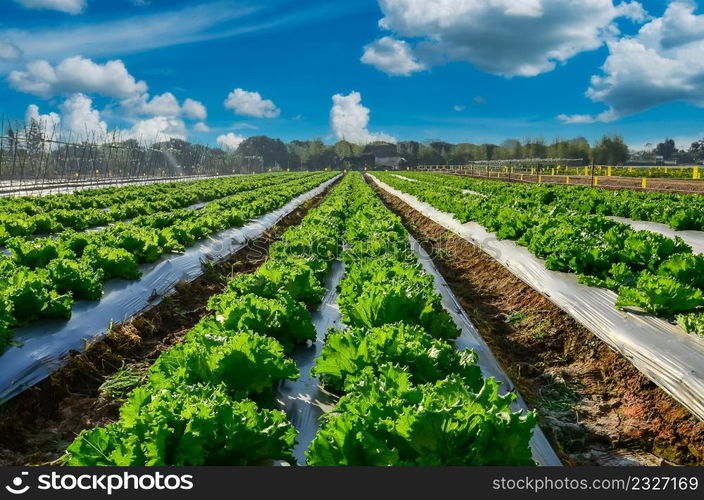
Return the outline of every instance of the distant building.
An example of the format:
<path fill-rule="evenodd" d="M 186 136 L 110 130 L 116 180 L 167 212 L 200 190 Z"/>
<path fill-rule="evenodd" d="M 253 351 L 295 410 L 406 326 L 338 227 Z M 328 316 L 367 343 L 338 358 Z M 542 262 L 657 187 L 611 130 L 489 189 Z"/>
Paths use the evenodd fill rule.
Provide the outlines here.
<path fill-rule="evenodd" d="M 361 157 L 365 165 L 377 167 L 384 167 L 394 169 L 398 169 L 402 159 L 398 153 L 397 148 L 395 144 L 368 144 L 363 151 Z"/>

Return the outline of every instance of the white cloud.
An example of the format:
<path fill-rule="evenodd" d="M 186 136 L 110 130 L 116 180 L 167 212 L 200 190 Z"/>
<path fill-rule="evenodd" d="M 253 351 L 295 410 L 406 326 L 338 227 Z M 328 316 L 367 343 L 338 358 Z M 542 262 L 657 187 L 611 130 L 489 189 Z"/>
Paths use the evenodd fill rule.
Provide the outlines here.
<path fill-rule="evenodd" d="M 207 111 L 204 105 L 198 101 L 188 98 L 187 97 L 182 106 L 172 92 L 167 92 L 151 97 L 146 93 L 127 98 L 121 101 L 122 108 L 130 115 L 144 115 L 174 117 L 179 117 L 183 114 L 189 118 L 202 121 L 207 117 Z"/>
<path fill-rule="evenodd" d="M 202 122 L 199 122 L 195 124 L 194 129 L 195 131 L 200 132 L 210 132 L 210 128 L 206 123 Z"/>
<path fill-rule="evenodd" d="M 393 37 L 385 36 L 364 47 L 364 53 L 361 59 L 363 63 L 371 65 L 380 70 L 390 75 L 397 76 L 408 76 L 413 73 L 425 69 L 425 65 L 418 62 L 412 52 L 410 45 L 406 41 L 394 39 Z"/>
<path fill-rule="evenodd" d="M 237 148 L 246 138 L 237 134 L 231 132 L 218 136 L 216 139 L 217 144 L 222 148 L 226 150 L 233 151 L 237 149 Z"/>
<path fill-rule="evenodd" d="M 226 109 L 232 109 L 238 115 L 255 117 L 260 118 L 274 118 L 280 116 L 280 111 L 271 100 L 263 99 L 259 93 L 246 91 L 240 88 L 235 88 L 228 96 L 224 103 Z"/>
<path fill-rule="evenodd" d="M 619 32 L 614 20 L 624 17 L 639 21 L 645 19 L 645 12 L 638 2 L 625 2 L 614 5 L 613 0 L 378 0 L 385 17 L 379 21 L 381 27 L 392 32 L 398 37 L 421 39 L 412 51 L 408 45 L 402 50 L 406 58 L 426 67 L 450 61 L 468 61 L 482 71 L 505 76 L 534 76 L 554 69 L 557 63 L 564 62 L 581 52 L 596 49 Z"/>
<path fill-rule="evenodd" d="M 188 98 L 184 101 L 182 109 L 185 115 L 189 118 L 196 120 L 205 120 L 207 117 L 207 111 L 205 106 L 201 102 Z"/>
<path fill-rule="evenodd" d="M 0 60 L 11 61 L 18 59 L 22 56 L 21 50 L 14 44 L 8 41 L 0 40 Z"/>
<path fill-rule="evenodd" d="M 63 122 L 63 132 L 69 134 L 69 139 L 74 141 L 91 140 L 102 141 L 107 135 L 107 124 L 101 120 L 100 112 L 92 107 L 93 104 L 92 99 L 83 94 L 78 93 L 71 96 L 60 105 L 62 124 Z"/>
<path fill-rule="evenodd" d="M 564 124 L 589 124 L 599 122 L 610 122 L 615 120 L 619 117 L 610 109 L 596 115 L 584 114 L 575 114 L 573 115 L 561 114 L 556 117 Z"/>
<path fill-rule="evenodd" d="M 86 0 L 13 0 L 17 3 L 25 7 L 35 9 L 55 10 L 75 15 L 76 14 L 80 14 L 86 8 Z"/>
<path fill-rule="evenodd" d="M 693 2 L 677 1 L 670 3 L 662 17 L 654 19 L 642 26 L 637 35 L 608 42 L 609 55 L 602 67 L 603 74 L 593 76 L 586 94 L 592 101 L 604 103 L 609 108 L 597 115 L 560 116 L 566 123 L 606 122 L 637 113 L 661 104 L 680 101 L 704 108 L 704 19 L 704 15 L 695 15 L 696 6 Z"/>
<path fill-rule="evenodd" d="M 187 136 L 185 124 L 181 119 L 174 117 L 156 116 L 154 117 L 136 122 L 128 131 L 124 131 L 120 134 L 123 139 L 125 136 L 136 140 L 142 144 L 150 145 L 156 142 L 160 142 L 172 139 L 178 139 L 185 140 Z"/>
<path fill-rule="evenodd" d="M 146 114 L 166 116 L 179 116 L 182 110 L 176 97 L 171 92 L 166 92 L 162 94 L 155 96 L 149 101 L 144 104 L 142 111 Z"/>
<path fill-rule="evenodd" d="M 463 105 L 454 105 L 453 108 L 453 110 L 457 112 L 461 112 L 465 110 L 467 108 Z"/>
<path fill-rule="evenodd" d="M 165 141 L 172 138 L 185 140 L 187 136 L 186 126 L 183 120 L 177 116 L 168 116 L 160 115 L 141 120 L 134 121 L 129 129 L 115 130 L 109 133 L 107 123 L 102 119 L 100 111 L 93 108 L 93 100 L 80 92 L 71 96 L 60 105 L 61 115 L 51 112 L 45 115 L 40 115 L 38 105 L 29 105 L 25 113 L 25 121 L 29 124 L 33 120 L 41 124 L 42 128 L 48 131 L 52 131 L 56 128 L 57 136 L 67 141 L 78 142 L 86 140 L 100 143 L 110 140 L 134 139 L 145 145 L 150 145 L 156 142 Z M 158 111 L 159 106 L 168 112 L 170 99 L 166 98 L 163 106 L 152 105 L 152 111 Z M 200 122 L 195 125 L 194 130 L 206 132 L 210 130 L 205 123 Z M 60 123 L 62 128 L 57 129 Z"/>
<path fill-rule="evenodd" d="M 124 98 L 146 92 L 147 86 L 145 82 L 136 80 L 127 70 L 122 60 L 114 60 L 99 64 L 79 56 L 73 56 L 65 59 L 55 66 L 44 60 L 39 60 L 28 63 L 25 71 L 12 71 L 8 77 L 9 84 L 17 90 L 42 97 L 48 97 L 78 93 L 93 93 L 109 97 Z"/>
<path fill-rule="evenodd" d="M 147 93 L 141 94 L 122 100 L 121 104 L 123 108 L 128 114 L 135 115 L 150 115 L 155 116 L 159 115 L 166 116 L 180 116 L 182 111 L 181 107 L 176 97 L 171 92 L 167 92 L 155 96 L 150 99 L 150 95 Z"/>
<path fill-rule="evenodd" d="M 149 101 L 144 104 L 142 111 L 146 114 L 166 116 L 179 116 L 181 113 L 181 107 L 175 96 L 171 92 L 166 92 L 162 94 L 155 96 Z"/>
<path fill-rule="evenodd" d="M 34 104 L 30 104 L 25 111 L 25 123 L 28 127 L 32 122 L 37 123 L 40 129 L 50 134 L 54 132 L 58 132 L 58 128 L 61 120 L 59 115 L 53 111 L 45 115 L 40 114 L 38 106 Z"/>
<path fill-rule="evenodd" d="M 349 95 L 336 94 L 332 98 L 333 102 L 333 106 L 330 113 L 330 121 L 332 130 L 336 137 L 341 140 L 346 140 L 358 144 L 365 144 L 375 141 L 379 141 L 396 142 L 395 138 L 383 133 L 372 133 L 368 131 L 369 118 L 370 110 L 361 104 L 361 93 L 352 91 Z"/>
<path fill-rule="evenodd" d="M 595 119 L 592 115 L 586 114 L 575 114 L 573 115 L 561 114 L 557 116 L 557 119 L 566 124 L 575 124 L 594 123 Z"/>

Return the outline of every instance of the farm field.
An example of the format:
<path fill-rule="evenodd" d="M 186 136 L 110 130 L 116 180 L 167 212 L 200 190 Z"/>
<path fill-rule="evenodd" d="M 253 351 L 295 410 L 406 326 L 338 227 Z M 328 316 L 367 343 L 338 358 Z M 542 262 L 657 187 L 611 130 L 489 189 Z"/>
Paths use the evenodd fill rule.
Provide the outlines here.
<path fill-rule="evenodd" d="M 185 182 L 189 182 L 214 178 L 222 178 L 227 176 L 200 174 L 202 175 L 189 175 L 150 177 L 129 176 L 121 177 L 114 175 L 107 177 L 91 177 L 72 179 L 22 179 L 7 181 L 0 181 L 0 197 L 37 196 L 46 196 L 60 194 L 68 194 L 85 190 L 91 190 L 107 188 L 114 188 L 155 184 L 167 184 Z"/>
<path fill-rule="evenodd" d="M 702 362 L 702 341 L 696 326 L 701 319 L 700 285 L 686 279 L 700 276 L 699 264 L 701 256 L 679 238 L 668 238 L 657 232 L 661 225 L 649 230 L 643 220 L 679 221 L 667 218 L 688 206 L 696 207 L 700 200 L 682 195 L 666 195 L 671 198 L 663 202 L 663 196 L 625 191 L 614 192 L 572 187 L 521 185 L 436 174 L 374 172 L 371 176 L 380 191 L 402 210 L 412 213 L 410 224 L 415 228 L 428 224 L 442 228 L 446 236 L 434 240 L 442 247 L 446 238 L 456 237 L 459 243 L 480 251 L 484 265 L 500 264 L 497 273 L 509 272 L 507 278 L 531 289 L 546 298 L 550 308 L 557 307 L 560 316 L 573 324 L 574 329 L 553 340 L 562 358 L 566 353 L 558 346 L 573 342 L 578 331 L 582 343 L 593 335 L 633 364 L 622 376 L 634 376 L 632 367 L 662 389 L 702 419 L 702 386 L 697 374 Z M 518 342 L 528 349 L 518 356 L 515 345 L 507 346 L 501 338 L 493 346 L 523 366 L 532 357 L 544 364 L 551 345 L 543 346 L 546 352 L 535 352 L 534 339 L 519 338 Z M 564 373 L 572 363 L 601 364 L 590 355 L 570 353 L 571 363 L 546 361 Z M 601 214 L 616 213 L 620 204 L 608 202 L 622 198 L 633 219 L 617 222 Z M 476 276 L 484 273 L 475 268 L 473 273 L 464 272 L 465 280 L 498 293 L 490 283 L 476 283 Z M 507 321 L 523 324 L 528 319 L 525 313 L 508 310 L 504 312 Z M 701 435 L 702 424 L 696 418 L 691 421 L 695 436 Z M 623 269 L 629 278 L 618 282 L 616 269 Z M 462 268 L 462 259 L 455 255 L 449 265 Z M 697 230 L 683 232 L 688 238 L 699 237 Z M 549 329 L 541 328 L 540 337 L 548 338 Z M 458 294 L 471 285 L 462 282 Z M 601 377 L 612 370 L 601 367 Z M 541 321 L 549 325 L 553 320 L 547 317 Z M 546 383 L 534 382 L 544 390 Z M 669 271 L 678 266 L 682 273 Z M 668 411 L 657 410 L 662 418 Z M 617 418 L 626 418 L 621 409 Z M 680 418 L 672 413 L 673 422 Z"/>
<path fill-rule="evenodd" d="M 0 228 L 6 251 L 0 258 L 0 275 L 3 279 L 0 289 L 0 346 L 5 347 L 12 339 L 12 328 L 28 324 L 41 318 L 70 318 L 72 307 L 76 300 L 99 300 L 102 294 L 102 282 L 113 279 L 135 280 L 142 275 L 138 265 L 154 262 L 163 255 L 183 251 L 197 241 L 228 228 L 241 226 L 249 219 L 268 212 L 321 183 L 331 175 L 325 174 L 286 174 L 255 177 L 232 178 L 224 182 L 199 181 L 194 184 L 111 189 L 106 192 L 94 193 L 87 192 L 34 199 L 20 198 L 5 200 Z M 198 202 L 206 202 L 195 209 L 186 208 Z M 54 232 L 56 236 L 35 236 Z M 83 230 L 102 226 L 92 231 Z"/>
<path fill-rule="evenodd" d="M 515 240 L 545 262 L 546 267 L 551 270 L 576 273 L 582 283 L 614 290 L 618 293 L 617 307 L 633 306 L 658 316 L 676 316 L 679 323 L 691 333 L 703 333 L 701 317 L 692 313 L 704 305 L 704 281 L 704 256 L 693 251 L 683 238 L 699 238 L 704 227 L 704 199 L 695 195 L 640 193 L 626 190 L 612 191 L 575 187 L 514 184 L 434 174 L 391 175 L 380 173 L 379 178 L 456 217 L 462 222 L 476 222 L 503 239 Z M 609 217 L 620 217 L 629 221 L 651 221 L 665 224 L 674 230 L 694 230 L 673 239 L 652 231 L 637 231 L 625 223 L 614 220 Z"/>
<path fill-rule="evenodd" d="M 601 213 L 593 215 L 581 193 L 507 184 L 432 174 L 375 172 L 365 177 L 353 171 L 297 211 L 300 215 L 271 228 L 271 236 L 239 251 L 166 301 L 116 327 L 31 391 L 10 400 L 0 423 L 4 436 L 34 434 L 45 437 L 0 441 L 0 459 L 6 464 L 131 465 L 416 465 L 699 464 L 702 460 L 701 423 L 697 420 L 698 394 L 673 392 L 629 357 L 621 357 L 606 337 L 530 289 L 472 242 L 448 231 L 384 186 L 393 186 L 445 208 L 462 209 L 465 218 L 502 213 L 498 220 L 518 222 L 525 233 L 547 217 L 597 219 L 589 228 L 612 222 Z M 252 182 L 249 201 L 278 188 L 282 199 L 252 211 L 264 212 L 334 177 L 334 173 L 302 175 L 277 174 L 243 177 L 238 182 Z M 511 308 L 478 292 L 486 274 L 505 285 L 501 293 L 521 292 Z M 612 224 L 634 248 L 665 248 L 665 236 L 648 237 Z M 457 268 L 458 252 L 484 261 L 482 271 Z M 662 203 L 643 204 L 648 219 L 663 220 Z M 604 275 L 584 274 L 590 288 L 607 285 L 609 266 Z M 27 412 L 44 398 L 51 409 L 42 419 Z M 694 254 L 683 251 L 657 254 L 663 262 L 680 255 L 699 261 Z M 669 324 L 671 311 L 649 310 L 655 321 Z M 629 259 L 630 271 L 665 276 L 659 267 L 638 269 Z M 672 335 L 700 343 L 696 335 L 673 331 Z M 513 212 L 503 214 L 496 200 L 502 200 Z M 87 372 L 96 380 L 86 383 L 82 379 Z M 601 381 L 595 381 L 593 371 L 601 371 Z M 686 368 L 692 357 L 678 360 Z M 66 383 L 65 393 L 52 388 Z M 242 260 L 257 253 L 250 265 Z M 579 205 L 583 212 L 564 208 Z"/>
<path fill-rule="evenodd" d="M 421 172 L 450 173 L 478 179 L 491 179 L 517 183 L 527 183 L 581 186 L 593 186 L 606 189 L 617 190 L 629 189 L 646 192 L 657 193 L 700 194 L 704 192 L 704 187 L 698 167 L 695 171 L 693 167 L 680 169 L 676 176 L 668 170 L 628 167 L 613 167 L 595 166 L 593 177 L 591 167 L 566 167 L 542 166 L 531 168 L 496 167 L 488 169 L 449 165 L 451 166 L 422 167 Z"/>
<path fill-rule="evenodd" d="M 662 496 L 702 498 L 704 481 L 704 0 L 531 0 L 373 0 L 368 2 L 171 0 L 5 0 L 0 6 L 0 490 L 29 499 L 43 496 L 213 498 L 254 490 L 258 497 L 305 494 L 364 498 L 387 485 L 399 497 L 588 498 Z"/>

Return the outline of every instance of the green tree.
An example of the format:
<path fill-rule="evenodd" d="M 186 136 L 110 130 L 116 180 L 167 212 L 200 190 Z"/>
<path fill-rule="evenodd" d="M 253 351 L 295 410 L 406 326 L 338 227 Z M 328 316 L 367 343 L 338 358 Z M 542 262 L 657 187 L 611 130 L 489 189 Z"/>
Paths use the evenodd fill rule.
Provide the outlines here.
<path fill-rule="evenodd" d="M 261 157 L 263 162 L 263 169 L 276 167 L 287 168 L 289 157 L 288 150 L 282 141 L 278 139 L 272 139 L 266 136 L 255 136 L 246 139 L 240 144 L 236 151 L 237 156 L 241 158 L 250 157 Z"/>
<path fill-rule="evenodd" d="M 676 154 L 678 152 L 675 143 L 673 139 L 665 139 L 665 141 L 658 144 L 655 149 L 655 154 L 659 156 L 663 156 L 664 160 L 671 160 Z"/>
<path fill-rule="evenodd" d="M 624 143 L 622 138 L 616 135 L 612 136 L 608 136 L 604 135 L 600 141 L 598 141 L 592 149 L 592 157 L 596 164 L 608 164 L 615 165 L 624 164 L 629 158 L 629 153 L 628 146 Z"/>

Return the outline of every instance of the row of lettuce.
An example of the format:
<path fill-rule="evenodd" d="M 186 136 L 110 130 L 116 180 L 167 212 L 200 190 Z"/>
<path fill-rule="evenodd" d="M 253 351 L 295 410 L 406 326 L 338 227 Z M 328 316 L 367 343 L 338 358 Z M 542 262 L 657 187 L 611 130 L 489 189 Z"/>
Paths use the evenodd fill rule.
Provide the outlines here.
<path fill-rule="evenodd" d="M 358 175 L 352 178 L 354 194 L 349 203 L 345 232 L 346 249 L 342 256 L 347 271 L 340 285 L 339 305 L 346 330 L 329 332 L 314 371 L 326 387 L 343 394 L 335 409 L 323 419 L 322 426 L 307 453 L 308 464 L 316 465 L 533 465 L 529 443 L 536 418 L 534 413 L 512 412 L 510 407 L 515 398 L 513 392 L 501 396 L 495 379 L 483 379 L 473 351 L 456 351 L 452 341 L 461 334 L 442 305 L 431 276 L 424 271 L 410 245 L 407 233 L 398 217 L 390 213 Z"/>
<path fill-rule="evenodd" d="M 185 208 L 230 196 L 257 187 L 261 187 L 285 174 L 267 174 L 223 178 L 177 183 L 90 190 L 64 195 L 53 195 L 42 197 L 5 198 L 0 209 L 0 246 L 6 245 L 14 239 L 27 239 L 33 236 L 56 234 L 69 229 L 77 231 L 103 226 L 122 220 Z"/>
<path fill-rule="evenodd" d="M 55 210 L 74 210 L 111 207 L 115 205 L 120 205 L 141 199 L 152 198 L 161 194 L 166 194 L 179 189 L 185 185 L 205 185 L 226 182 L 226 179 L 243 176 L 228 176 L 215 178 L 164 183 L 130 184 L 122 186 L 94 187 L 69 193 L 59 193 L 36 196 L 32 195 L 0 198 L 0 209 L 5 213 L 23 212 L 27 215 L 34 215 Z"/>
<path fill-rule="evenodd" d="M 470 185 L 456 176 L 411 174 L 414 182 L 386 173 L 374 174 L 390 186 L 412 195 L 440 210 L 452 214 L 461 222 L 476 222 L 497 235 L 498 239 L 510 239 L 527 248 L 536 256 L 544 260 L 548 269 L 578 274 L 580 281 L 586 284 L 611 289 L 618 294 L 616 305 L 620 307 L 635 307 L 660 317 L 676 317 L 679 324 L 689 332 L 704 333 L 704 322 L 698 310 L 704 306 L 704 256 L 694 254 L 690 246 L 678 237 L 673 239 L 651 231 L 639 231 L 599 214 L 585 213 L 574 208 L 571 201 L 562 201 L 559 197 L 541 202 L 520 197 L 512 198 L 507 195 L 479 196 L 458 191 L 458 187 L 465 189 Z M 521 189 L 544 189 L 534 185 L 521 185 Z M 480 184 L 470 183 L 473 188 L 482 189 Z M 629 196 L 628 191 L 618 191 L 625 197 Z M 585 192 L 602 192 L 596 189 Z M 490 190 L 478 191 L 489 194 Z"/>
<path fill-rule="evenodd" d="M 5 347 L 11 339 L 11 328 L 29 323 L 40 318 L 69 318 L 75 300 L 98 300 L 102 296 L 103 282 L 116 278 L 132 280 L 140 277 L 139 264 L 155 261 L 164 254 L 182 251 L 196 242 L 225 229 L 242 226 L 247 220 L 280 207 L 293 198 L 313 188 L 333 175 L 326 173 L 285 175 L 280 177 L 246 181 L 249 190 L 212 202 L 199 210 L 177 210 L 138 217 L 129 222 L 121 222 L 95 232 L 64 231 L 56 238 L 40 238 L 30 241 L 18 239 L 10 241 L 10 255 L 0 255 L 0 348 Z"/>
<path fill-rule="evenodd" d="M 292 464 L 296 432 L 281 411 L 276 409 L 275 388 L 282 380 L 298 378 L 297 366 L 286 356 L 297 346 L 316 338 L 309 311 L 318 305 L 325 291 L 322 285 L 334 259 L 341 254 L 348 271 L 341 285 L 339 303 L 347 329 L 328 332 L 325 346 L 314 371 L 328 389 L 341 395 L 336 408 L 326 417 L 306 456 L 309 465 L 408 465 L 533 464 L 528 444 L 535 421 L 535 414 L 511 412 L 512 394 L 500 396 L 494 379 L 483 380 L 473 352 L 456 352 L 451 340 L 460 334 L 441 304 L 432 282 L 415 259 L 400 221 L 385 209 L 359 175 L 348 175 L 323 203 L 273 245 L 267 262 L 254 274 L 234 276 L 224 293 L 211 299 L 209 305 L 213 312 L 188 333 L 185 343 L 164 352 L 151 369 L 146 383 L 129 394 L 117 422 L 81 433 L 69 447 L 64 459 L 69 465 L 264 465 L 281 460 Z"/>
<path fill-rule="evenodd" d="M 666 193 L 637 191 L 626 189 L 619 190 L 597 189 L 583 186 L 551 184 L 525 184 L 444 174 L 416 173 L 404 172 L 403 176 L 416 180 L 432 182 L 441 178 L 445 186 L 475 191 L 496 198 L 505 204 L 517 204 L 521 207 L 538 209 L 549 206 L 561 211 L 568 210 L 579 213 L 621 217 L 636 220 L 663 223 L 677 230 L 704 230 L 704 198 L 699 194 Z"/>

